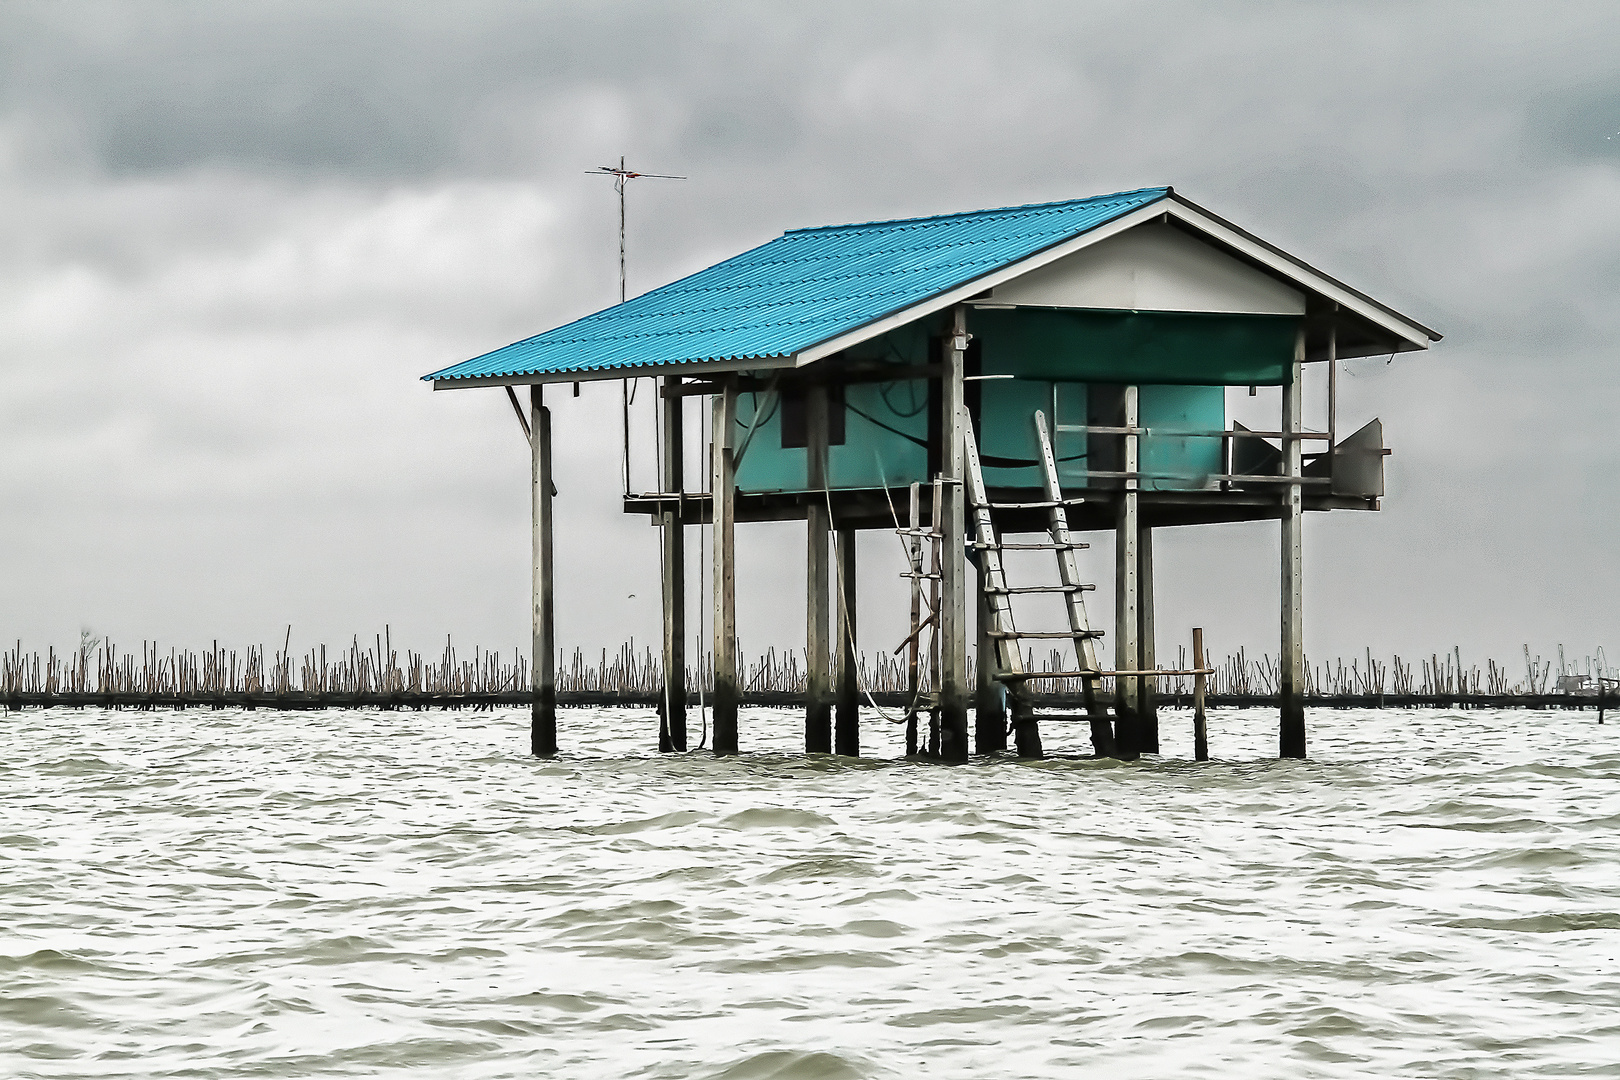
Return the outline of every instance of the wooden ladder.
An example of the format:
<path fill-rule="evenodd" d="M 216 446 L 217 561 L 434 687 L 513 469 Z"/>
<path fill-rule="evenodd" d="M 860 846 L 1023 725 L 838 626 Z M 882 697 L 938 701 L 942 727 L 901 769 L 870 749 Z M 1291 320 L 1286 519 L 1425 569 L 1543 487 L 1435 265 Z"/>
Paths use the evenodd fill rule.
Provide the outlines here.
<path fill-rule="evenodd" d="M 1032 417 L 1041 454 L 1044 501 L 993 504 L 987 496 L 978 449 L 970 424 L 965 432 L 969 505 L 973 513 L 974 545 L 980 559 L 980 578 L 990 618 L 987 636 L 994 644 L 994 657 L 980 657 L 980 663 L 995 663 L 995 678 L 1008 687 L 1009 709 L 1016 750 L 1021 757 L 1041 757 L 1042 751 L 1037 720 L 1024 687 L 1030 681 L 1079 678 L 1082 684 L 1086 718 L 1091 722 L 1093 749 L 1100 755 L 1114 754 L 1112 726 L 1096 700 L 1103 672 L 1096 658 L 1095 641 L 1104 634 L 1089 627 L 1083 594 L 1096 586 L 1081 581 L 1075 552 L 1090 546 L 1072 539 L 1068 527 L 1067 506 L 1085 501 L 1063 497 L 1045 413 L 1037 410 Z M 1019 631 L 1015 624 L 1011 600 L 1016 594 L 1062 594 L 1069 626 L 1067 631 Z M 1051 550 L 1056 558 L 1059 584 L 1009 586 L 1002 554 L 1009 550 Z M 1020 642 L 1032 639 L 1071 640 L 1080 670 L 1064 672 L 1033 672 L 1024 670 Z M 1046 509 L 1048 540 L 1034 543 L 1002 543 L 994 525 L 993 510 Z"/>

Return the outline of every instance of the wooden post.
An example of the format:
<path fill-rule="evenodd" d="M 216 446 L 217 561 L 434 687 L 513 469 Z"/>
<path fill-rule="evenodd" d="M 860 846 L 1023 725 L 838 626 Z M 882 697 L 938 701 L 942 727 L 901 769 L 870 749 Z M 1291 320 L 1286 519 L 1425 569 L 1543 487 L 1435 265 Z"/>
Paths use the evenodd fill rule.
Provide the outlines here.
<path fill-rule="evenodd" d="M 1116 571 L 1115 668 L 1119 670 L 1140 670 L 1140 645 L 1139 546 L 1138 481 L 1133 477 L 1139 468 L 1138 435 L 1128 433 L 1123 436 L 1122 472 L 1128 473 L 1117 501 L 1115 551 Z M 1116 749 L 1120 758 L 1131 759 L 1138 757 L 1143 749 L 1140 728 L 1140 677 L 1115 677 Z M 1123 427 L 1133 429 L 1139 425 L 1139 388 L 1133 385 L 1124 387 Z"/>
<path fill-rule="evenodd" d="M 807 461 L 807 519 L 806 646 L 807 682 L 804 746 L 807 753 L 829 753 L 833 752 L 829 634 L 829 560 L 830 518 L 826 489 L 828 449 L 828 412 L 826 387 L 818 384 L 809 388 L 806 403 Z"/>
<path fill-rule="evenodd" d="M 1193 667 L 1201 673 L 1194 674 L 1194 756 L 1196 761 L 1208 761 L 1207 726 L 1205 708 L 1206 677 L 1201 671 L 1205 667 L 1202 628 L 1194 628 L 1192 632 Z"/>
<path fill-rule="evenodd" d="M 838 528 L 837 534 L 838 590 L 837 618 L 838 634 L 835 733 L 834 753 L 845 756 L 858 757 L 860 753 L 859 702 L 856 606 L 856 532 L 853 528 Z"/>
<path fill-rule="evenodd" d="M 967 761 L 969 753 L 967 716 L 968 690 L 966 683 L 967 659 L 964 462 L 963 426 L 967 421 L 964 396 L 964 355 L 968 342 L 965 307 L 958 305 L 951 310 L 951 331 L 944 343 L 942 450 L 943 482 L 939 490 L 943 501 L 942 528 L 940 634 L 941 639 L 940 720 L 940 757 L 947 761 Z"/>
<path fill-rule="evenodd" d="M 738 753 L 738 698 L 735 620 L 735 538 L 734 534 L 735 492 L 735 464 L 734 459 L 736 392 L 735 378 L 727 377 L 723 390 L 712 399 L 712 428 L 713 564 L 712 573 L 713 603 L 713 699 L 712 703 L 713 749 L 716 757 Z"/>
<path fill-rule="evenodd" d="M 547 757 L 556 754 L 555 659 L 556 655 L 553 584 L 553 485 L 549 410 L 544 407 L 541 384 L 530 386 L 532 553 L 531 667 L 533 698 L 531 721 L 531 752 L 536 756 Z"/>
<path fill-rule="evenodd" d="M 661 703 L 663 718 L 660 731 L 660 751 L 685 751 L 687 747 L 686 716 L 687 699 L 685 645 L 685 585 L 684 528 L 678 504 L 662 513 L 663 578 L 662 585 L 664 693 Z M 678 376 L 663 379 L 667 394 L 664 402 L 663 449 L 663 492 L 678 494 L 684 490 L 683 398 L 675 394 L 681 384 Z"/>
<path fill-rule="evenodd" d="M 1137 670 L 1150 671 L 1156 668 L 1153 538 L 1152 528 L 1139 520 L 1137 555 L 1138 565 L 1138 627 L 1139 641 Z M 1157 678 L 1144 676 L 1138 683 L 1138 727 L 1141 753 L 1160 753 L 1158 718 L 1156 708 Z"/>
<path fill-rule="evenodd" d="M 1297 438 L 1302 426 L 1302 371 L 1305 349 L 1305 333 L 1303 327 L 1296 334 L 1295 354 L 1287 385 L 1283 387 L 1282 428 L 1283 433 L 1284 475 L 1296 481 L 1285 485 L 1281 524 L 1281 632 L 1279 757 L 1303 758 L 1307 755 L 1303 699 L 1304 694 L 1302 534 L 1303 518 L 1301 488 L 1301 440 Z"/>
<path fill-rule="evenodd" d="M 975 695 L 975 751 L 980 754 L 993 754 L 1006 749 L 1007 717 L 1000 684 L 994 677 L 997 668 L 996 653 L 997 643 L 990 635 L 992 619 L 987 595 L 984 589 L 984 571 L 981 566 L 977 594 L 976 615 L 977 637 Z"/>
<path fill-rule="evenodd" d="M 911 631 L 908 647 L 908 710 L 906 718 L 906 756 L 915 756 L 918 750 L 918 715 L 916 706 L 920 688 L 920 671 L 922 572 L 921 535 L 920 484 L 914 481 L 909 488 L 909 560 L 911 571 Z"/>

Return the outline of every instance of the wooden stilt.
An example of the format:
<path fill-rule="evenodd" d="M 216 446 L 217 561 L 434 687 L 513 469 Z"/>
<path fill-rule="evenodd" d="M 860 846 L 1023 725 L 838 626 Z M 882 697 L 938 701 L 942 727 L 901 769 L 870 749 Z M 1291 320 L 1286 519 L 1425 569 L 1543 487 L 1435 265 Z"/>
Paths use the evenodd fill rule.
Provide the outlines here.
<path fill-rule="evenodd" d="M 830 528 L 829 511 L 825 495 L 828 437 L 827 393 L 824 386 L 813 386 L 807 396 L 806 422 L 807 436 L 807 483 L 810 493 L 807 509 L 806 655 L 807 683 L 805 726 L 805 749 L 807 753 L 831 753 L 833 749 L 829 635 L 829 550 Z"/>
<path fill-rule="evenodd" d="M 968 691 L 966 680 L 967 654 L 965 536 L 965 479 L 963 427 L 967 422 L 964 395 L 964 355 L 968 342 L 965 308 L 959 305 L 951 311 L 951 331 L 944 344 L 942 451 L 943 481 L 940 491 L 943 502 L 942 526 L 940 634 L 941 650 L 939 695 L 940 709 L 940 756 L 947 761 L 967 761 L 969 753 L 967 713 Z"/>
<path fill-rule="evenodd" d="M 909 488 L 909 562 L 911 570 L 911 632 L 908 641 L 908 710 L 906 718 L 906 753 L 909 758 L 918 753 L 918 712 L 916 707 L 920 689 L 920 674 L 922 569 L 920 485 L 914 481 Z"/>
<path fill-rule="evenodd" d="M 997 667 L 995 655 L 996 644 L 991 635 L 992 619 L 983 579 L 984 572 L 981 567 L 976 609 L 977 642 L 976 646 L 975 711 L 975 751 L 980 754 L 993 754 L 1006 749 L 1007 715 L 1000 684 L 994 677 Z"/>
<path fill-rule="evenodd" d="M 1306 736 L 1303 699 L 1304 695 L 1302 533 L 1303 520 L 1301 486 L 1297 481 L 1285 486 L 1281 531 L 1281 632 L 1279 757 L 1303 759 L 1306 755 Z M 1283 389 L 1282 428 L 1285 475 L 1296 480 L 1301 476 L 1301 441 L 1296 437 L 1302 427 L 1302 368 L 1305 350 L 1304 328 L 1299 329 L 1289 382 Z"/>
<path fill-rule="evenodd" d="M 532 614 L 531 667 L 533 698 L 531 721 L 531 754 L 544 757 L 554 755 L 557 749 L 556 724 L 555 642 L 553 576 L 553 485 L 549 410 L 543 406 L 542 386 L 535 384 L 530 387 L 532 543 Z"/>
<path fill-rule="evenodd" d="M 711 491 L 713 496 L 713 660 L 712 742 L 716 757 L 738 753 L 738 698 L 735 611 L 735 545 L 734 526 L 735 464 L 734 460 L 736 392 L 735 379 L 728 378 L 722 391 L 713 398 Z"/>
<path fill-rule="evenodd" d="M 1123 437 L 1122 471 L 1128 474 L 1118 498 L 1116 513 L 1116 620 L 1114 648 L 1115 666 L 1117 670 L 1140 670 L 1139 522 L 1138 501 L 1138 436 L 1128 432 Z M 1134 760 L 1143 750 L 1140 728 L 1141 678 L 1132 676 L 1115 677 L 1116 749 L 1120 757 Z M 1139 424 L 1139 388 L 1135 385 L 1124 387 L 1124 428 L 1135 429 Z"/>
<path fill-rule="evenodd" d="M 1208 756 L 1207 725 L 1205 709 L 1206 677 L 1201 671 L 1194 675 L 1194 756 L 1196 761 L 1208 761 Z M 1202 628 L 1193 628 L 1192 635 L 1193 666 L 1195 670 L 1205 668 Z"/>
<path fill-rule="evenodd" d="M 1156 668 L 1154 605 L 1153 537 L 1151 527 L 1139 521 L 1137 553 L 1138 567 L 1138 624 L 1139 644 L 1137 670 L 1150 671 Z M 1156 754 L 1160 752 L 1158 720 L 1156 705 L 1157 679 L 1145 676 L 1139 683 L 1138 694 L 1140 752 Z"/>
<path fill-rule="evenodd" d="M 684 528 L 678 511 L 672 508 L 662 513 L 663 577 L 662 585 L 664 694 L 661 703 L 660 751 L 685 751 L 687 747 L 686 716 L 687 697 L 685 647 L 685 583 Z M 663 490 L 667 493 L 680 493 L 684 488 L 683 398 L 670 393 L 664 401 L 663 450 Z M 666 391 L 677 391 L 680 381 L 677 376 L 663 379 Z"/>
<path fill-rule="evenodd" d="M 856 605 L 856 530 L 841 527 L 837 532 L 838 591 L 837 616 L 838 633 L 836 699 L 835 753 L 845 756 L 859 757 L 860 750 L 859 698 Z"/>

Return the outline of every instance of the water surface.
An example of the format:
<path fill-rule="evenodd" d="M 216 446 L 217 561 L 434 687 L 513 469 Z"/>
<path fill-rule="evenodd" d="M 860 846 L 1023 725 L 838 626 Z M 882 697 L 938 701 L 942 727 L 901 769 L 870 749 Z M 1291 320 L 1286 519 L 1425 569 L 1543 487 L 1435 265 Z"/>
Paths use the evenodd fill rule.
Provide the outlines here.
<path fill-rule="evenodd" d="M 650 712 L 565 710 L 558 760 L 529 759 L 522 713 L 0 712 L 0 1074 L 9 1077 L 606 1077 L 834 1080 L 862 1077 L 1540 1077 L 1620 1074 L 1620 729 L 1581 712 L 1311 712 L 1312 760 L 1276 762 L 1274 713 L 1213 713 L 1213 763 L 1192 763 L 1186 714 L 1165 714 L 1165 756 L 1130 764 L 1070 759 L 943 766 L 900 762 L 899 732 L 877 719 L 866 728 L 874 759 L 856 762 L 799 756 L 796 713 L 744 710 L 741 758 L 658 757 Z M 1078 753 L 1084 731 L 1048 731 L 1048 746 Z"/>

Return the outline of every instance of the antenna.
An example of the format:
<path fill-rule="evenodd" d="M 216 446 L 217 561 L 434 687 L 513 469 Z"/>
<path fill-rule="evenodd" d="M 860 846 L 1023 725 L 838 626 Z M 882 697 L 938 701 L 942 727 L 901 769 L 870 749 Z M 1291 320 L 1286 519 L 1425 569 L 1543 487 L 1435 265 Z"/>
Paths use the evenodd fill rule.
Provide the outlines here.
<path fill-rule="evenodd" d="M 625 158 L 621 155 L 619 167 L 605 166 L 586 171 L 588 175 L 612 175 L 619 203 L 619 288 L 621 305 L 627 300 L 626 254 L 626 187 L 629 180 L 643 178 L 683 180 L 687 177 L 662 174 L 652 174 L 633 171 L 627 168 Z M 622 456 L 624 491 L 628 497 L 631 486 L 630 439 L 630 407 L 633 401 L 634 393 L 631 379 L 621 379 L 622 426 L 623 442 Z M 658 400 L 654 398 L 654 420 L 656 425 L 658 413 Z"/>
<path fill-rule="evenodd" d="M 652 174 L 633 171 L 626 168 L 625 158 L 621 156 L 619 167 L 603 166 L 586 172 L 591 175 L 608 175 L 614 177 L 614 185 L 619 201 L 619 271 L 620 303 L 627 299 L 626 271 L 626 232 L 625 193 L 627 182 L 632 179 L 653 178 L 683 180 L 687 177 L 662 174 Z"/>

